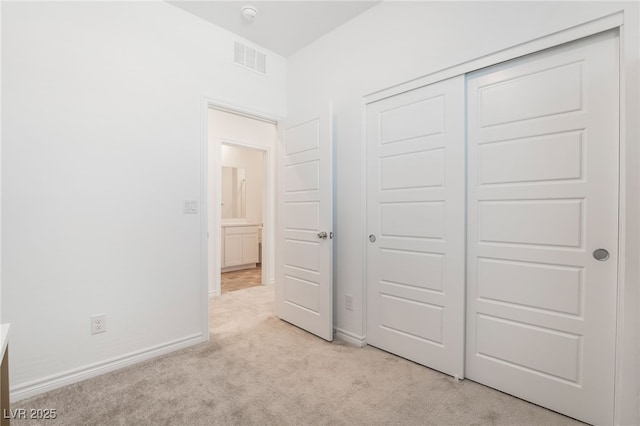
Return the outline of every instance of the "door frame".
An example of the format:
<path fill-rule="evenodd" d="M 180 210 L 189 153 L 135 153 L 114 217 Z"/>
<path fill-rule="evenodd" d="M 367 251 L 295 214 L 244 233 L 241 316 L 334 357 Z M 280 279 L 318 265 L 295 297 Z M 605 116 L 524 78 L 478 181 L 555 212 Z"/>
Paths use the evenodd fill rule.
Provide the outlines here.
<path fill-rule="evenodd" d="M 368 104 L 456 76 L 468 73 L 610 30 L 617 30 L 619 39 L 620 86 L 619 91 L 620 134 L 619 181 L 619 218 L 617 293 L 616 332 L 616 363 L 614 377 L 614 424 L 635 423 L 640 417 L 637 407 L 640 365 L 637 360 L 640 331 L 640 290 L 638 286 L 640 279 L 640 272 L 635 265 L 640 254 L 637 235 L 629 239 L 626 232 L 637 231 L 637 227 L 630 218 L 637 217 L 640 212 L 640 198 L 633 192 L 639 177 L 635 170 L 640 163 L 639 158 L 629 157 L 627 153 L 638 154 L 638 148 L 633 145 L 636 141 L 627 135 L 637 134 L 637 126 L 626 118 L 639 108 L 637 102 L 625 93 L 625 86 L 630 79 L 627 69 L 626 52 L 637 50 L 639 43 L 631 38 L 632 30 L 625 31 L 624 19 L 633 19 L 620 11 L 499 51 L 445 68 L 424 76 L 364 95 L 362 102 L 363 126 L 366 122 L 366 108 Z M 366 238 L 363 238 L 364 259 L 362 263 L 364 282 L 362 299 L 363 311 L 364 342 L 366 343 L 367 307 L 366 303 L 368 282 L 367 273 Z M 363 127 L 362 146 L 364 154 L 364 181 L 366 185 L 367 134 Z M 361 235 L 367 236 L 367 222 L 365 219 Z M 365 193 L 365 215 L 367 201 Z M 633 24 L 639 25 L 636 19 Z"/>
<path fill-rule="evenodd" d="M 209 291 L 210 266 L 218 273 L 212 276 L 217 278 L 219 289 L 221 261 L 220 232 L 209 232 L 209 213 L 208 202 L 209 186 L 208 182 L 210 165 L 208 160 L 209 148 L 209 141 L 208 134 L 209 130 L 208 115 L 210 109 L 215 109 L 270 123 L 277 124 L 283 117 L 273 115 L 241 106 L 228 103 L 211 97 L 203 96 L 201 101 L 200 114 L 201 125 L 200 144 L 200 199 L 200 254 L 201 312 L 201 331 L 205 341 L 209 341 L 209 299 L 211 295 Z M 275 177 L 273 151 L 267 155 L 269 179 L 267 184 L 272 194 L 266 196 L 270 204 L 269 211 L 269 220 L 273 221 L 275 216 L 274 211 L 275 204 L 273 183 Z M 216 196 L 218 200 L 215 216 L 217 223 L 217 228 L 211 229 L 219 229 L 221 223 L 220 188 L 218 188 Z M 220 156 L 216 156 L 212 166 L 217 172 L 217 178 L 219 183 L 221 173 Z M 272 249 L 266 263 L 275 264 L 274 253 Z M 214 142 L 217 151 L 220 152 L 220 140 Z M 214 240 L 210 250 L 209 243 L 209 234 Z M 273 234 L 267 237 L 269 242 L 274 241 Z M 273 222 L 270 227 L 272 234 L 275 227 Z M 268 284 L 273 284 L 266 274 Z M 276 146 L 278 136 L 276 131 Z M 263 209 L 263 219 L 265 214 Z"/>

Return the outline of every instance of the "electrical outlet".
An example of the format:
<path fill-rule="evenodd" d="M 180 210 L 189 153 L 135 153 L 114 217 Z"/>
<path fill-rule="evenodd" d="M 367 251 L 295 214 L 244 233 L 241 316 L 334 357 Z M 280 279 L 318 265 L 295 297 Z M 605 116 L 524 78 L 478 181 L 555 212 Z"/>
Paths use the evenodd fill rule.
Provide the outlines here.
<path fill-rule="evenodd" d="M 97 314 L 99 315 L 94 315 L 90 317 L 91 323 L 91 332 L 92 334 L 96 334 L 106 332 L 106 314 Z"/>
<path fill-rule="evenodd" d="M 348 310 L 353 311 L 353 296 L 349 294 L 346 294 L 345 297 L 345 308 Z"/>

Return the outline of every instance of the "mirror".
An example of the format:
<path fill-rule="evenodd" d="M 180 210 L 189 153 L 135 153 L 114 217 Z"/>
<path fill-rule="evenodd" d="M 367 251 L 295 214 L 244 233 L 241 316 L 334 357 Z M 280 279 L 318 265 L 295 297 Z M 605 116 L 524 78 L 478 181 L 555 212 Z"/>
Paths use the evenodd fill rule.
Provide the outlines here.
<path fill-rule="evenodd" d="M 245 168 L 240 168 L 222 166 L 222 193 L 222 219 L 244 219 L 246 215 L 245 182 Z"/>

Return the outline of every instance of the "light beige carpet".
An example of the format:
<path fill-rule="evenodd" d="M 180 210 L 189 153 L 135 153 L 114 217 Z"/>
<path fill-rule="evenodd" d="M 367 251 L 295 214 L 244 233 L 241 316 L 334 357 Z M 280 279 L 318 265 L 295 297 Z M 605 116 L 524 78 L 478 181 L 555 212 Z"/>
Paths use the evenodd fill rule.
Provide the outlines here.
<path fill-rule="evenodd" d="M 273 288 L 261 286 L 228 293 L 211 300 L 211 338 L 209 342 L 12 404 L 12 408 L 56 408 L 59 419 L 42 424 L 69 425 L 343 425 L 571 425 L 579 422 L 470 381 L 456 383 L 452 378 L 374 348 L 354 348 L 340 342 L 328 343 L 276 318 L 273 313 Z M 18 421 L 14 425 L 37 424 L 31 421 Z"/>

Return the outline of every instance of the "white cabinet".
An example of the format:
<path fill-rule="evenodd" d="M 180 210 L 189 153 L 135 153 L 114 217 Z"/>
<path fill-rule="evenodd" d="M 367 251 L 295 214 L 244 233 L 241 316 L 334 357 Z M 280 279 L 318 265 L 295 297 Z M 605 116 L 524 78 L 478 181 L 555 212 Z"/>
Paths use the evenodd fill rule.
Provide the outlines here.
<path fill-rule="evenodd" d="M 250 268 L 255 267 L 259 259 L 259 252 L 258 248 L 259 240 L 259 226 L 223 226 L 222 263 L 222 268 L 223 272 L 231 270 Z"/>

